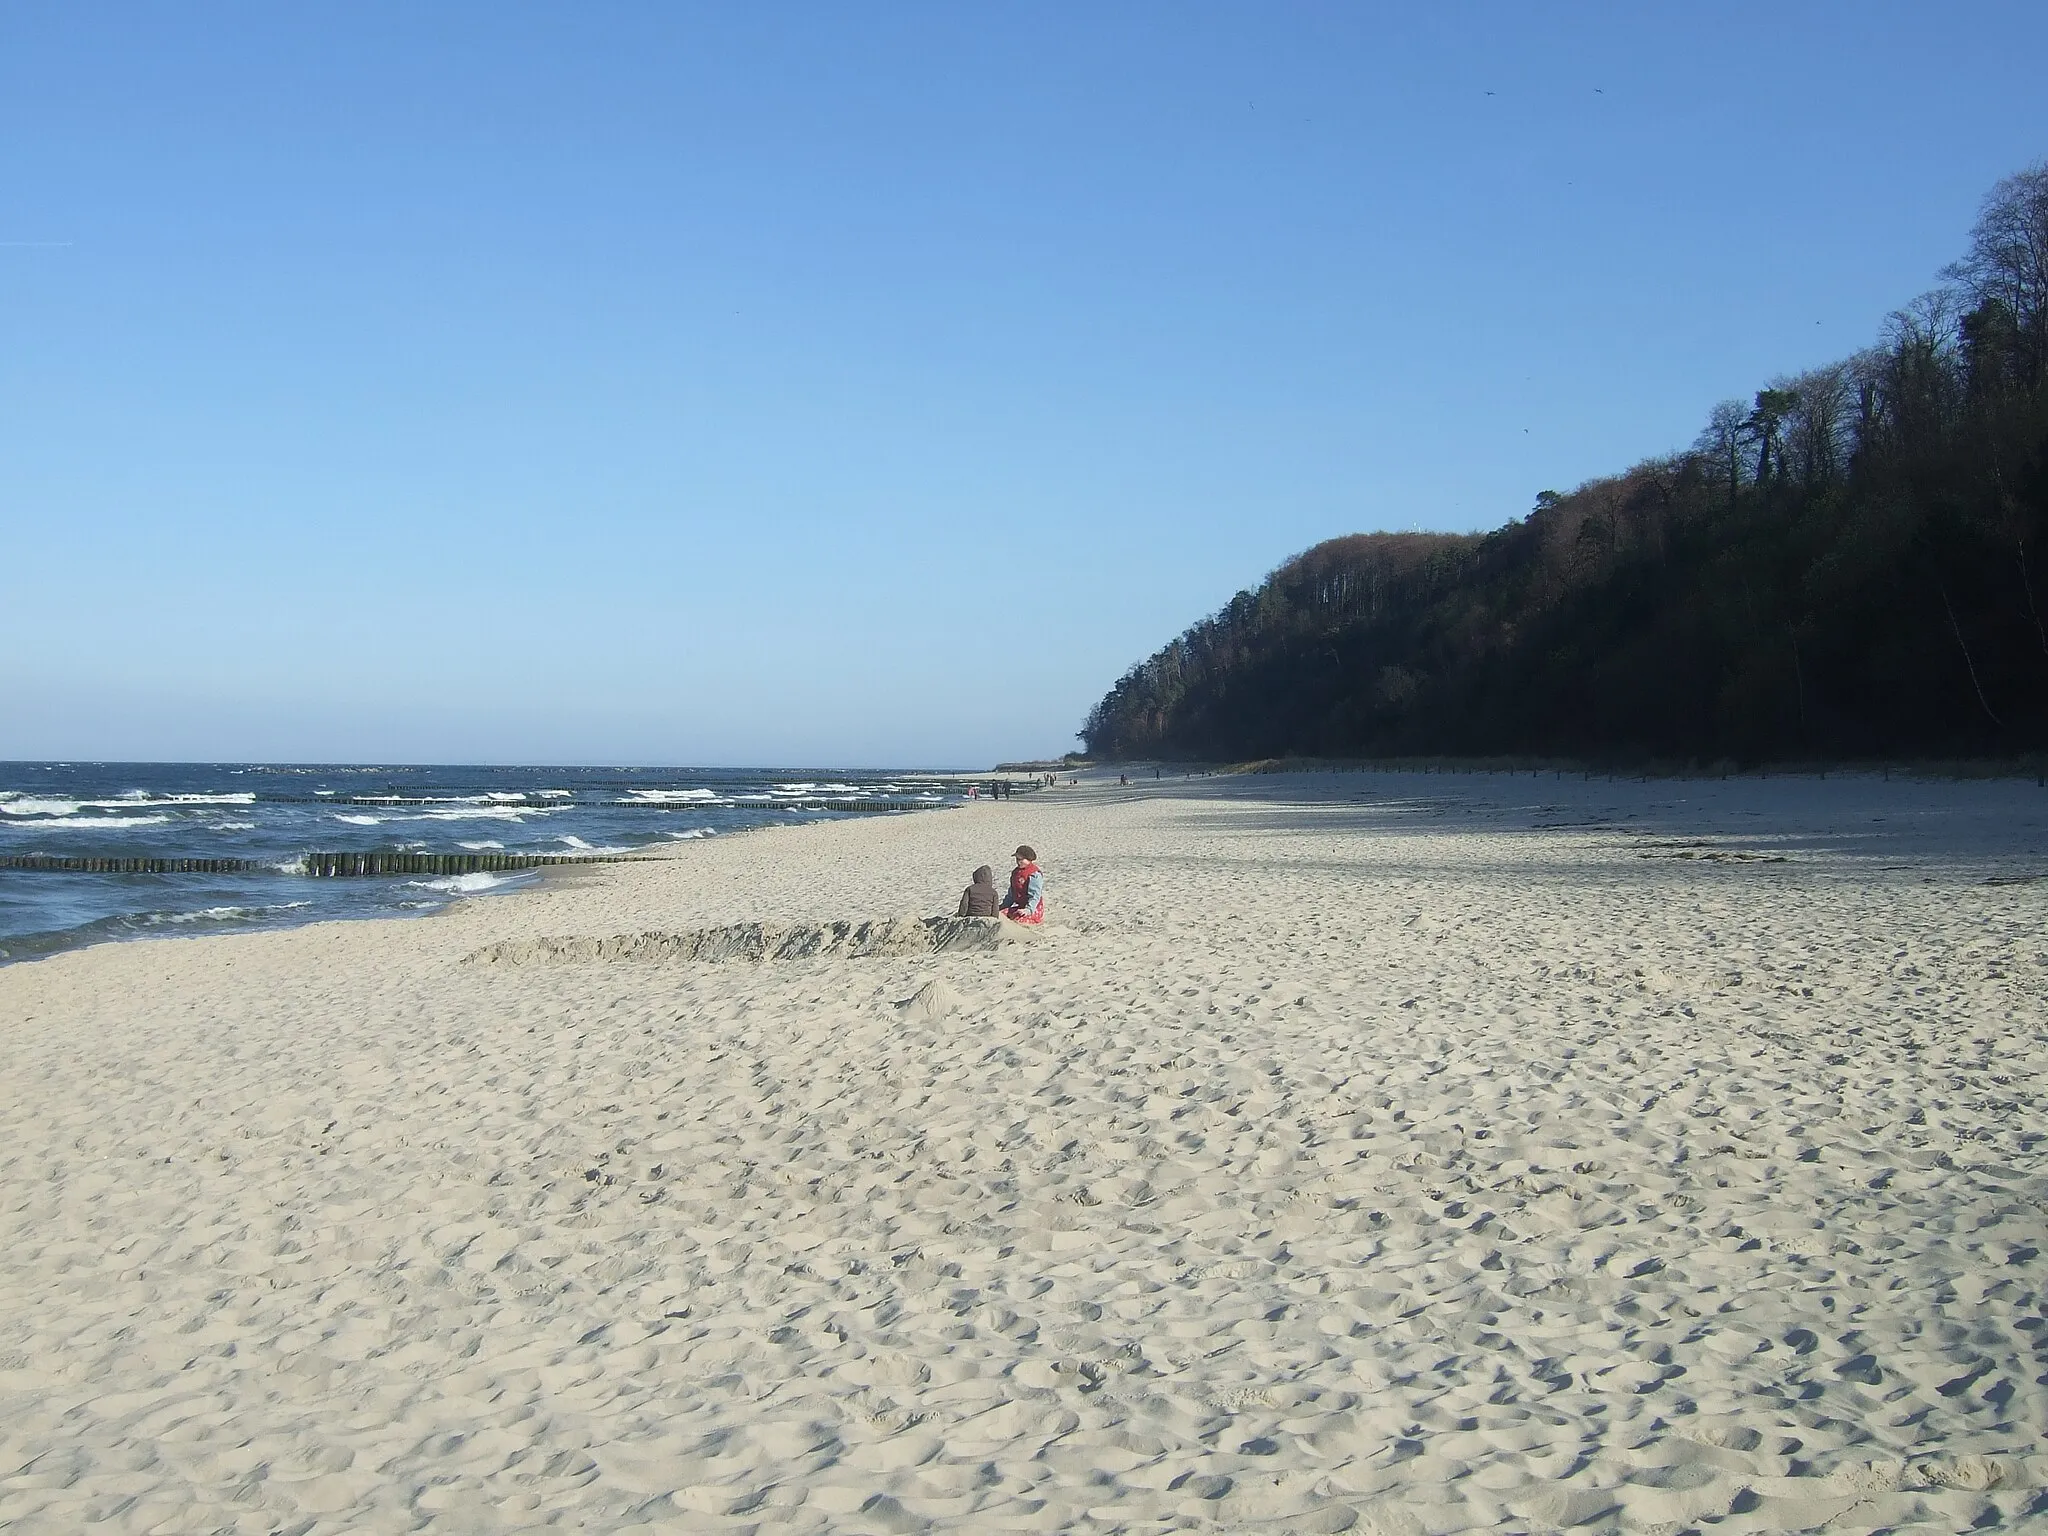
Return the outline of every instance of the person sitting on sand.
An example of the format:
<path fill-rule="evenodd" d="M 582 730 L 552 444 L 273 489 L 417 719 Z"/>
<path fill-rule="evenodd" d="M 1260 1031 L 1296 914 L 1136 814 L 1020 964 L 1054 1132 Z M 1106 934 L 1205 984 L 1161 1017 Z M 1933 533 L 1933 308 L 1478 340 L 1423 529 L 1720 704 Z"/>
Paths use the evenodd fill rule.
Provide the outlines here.
<path fill-rule="evenodd" d="M 1015 851 L 1015 867 L 1012 874 L 1008 896 L 1002 906 L 1002 914 L 1013 921 L 1031 925 L 1042 924 L 1044 915 L 1043 877 L 1036 860 L 1035 852 L 1029 845 L 1021 845 Z"/>
<path fill-rule="evenodd" d="M 993 874 L 991 866 L 981 866 L 973 871 L 972 882 L 962 893 L 956 915 L 960 917 L 979 917 L 992 918 L 998 915 L 1000 895 L 993 883 Z"/>

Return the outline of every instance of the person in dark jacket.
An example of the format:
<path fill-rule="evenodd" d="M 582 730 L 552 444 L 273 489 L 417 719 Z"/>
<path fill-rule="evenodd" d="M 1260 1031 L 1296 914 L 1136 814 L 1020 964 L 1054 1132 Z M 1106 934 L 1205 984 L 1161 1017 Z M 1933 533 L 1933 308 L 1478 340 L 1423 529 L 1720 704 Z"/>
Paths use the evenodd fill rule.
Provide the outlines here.
<path fill-rule="evenodd" d="M 999 913 L 1001 896 L 993 882 L 993 872 L 991 866 L 981 866 L 973 872 L 971 884 L 963 891 L 956 916 L 964 917 L 996 917 Z"/>

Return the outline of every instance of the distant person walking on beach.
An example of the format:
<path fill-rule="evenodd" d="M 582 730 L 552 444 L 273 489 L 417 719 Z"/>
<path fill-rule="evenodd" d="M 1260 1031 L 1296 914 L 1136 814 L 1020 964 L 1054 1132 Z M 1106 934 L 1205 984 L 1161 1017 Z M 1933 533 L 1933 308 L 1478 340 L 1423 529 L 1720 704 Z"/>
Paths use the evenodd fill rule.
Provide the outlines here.
<path fill-rule="evenodd" d="M 993 872 L 991 866 L 982 866 L 973 871 L 971 884 L 963 891 L 956 915 L 960 917 L 997 917 L 1002 897 L 993 883 Z"/>
<path fill-rule="evenodd" d="M 1008 896 L 1001 907 L 1003 915 L 1017 922 L 1030 925 L 1042 924 L 1044 915 L 1043 892 L 1043 875 L 1036 861 L 1035 851 L 1029 845 L 1021 845 L 1015 851 L 1015 866 L 1011 878 Z"/>

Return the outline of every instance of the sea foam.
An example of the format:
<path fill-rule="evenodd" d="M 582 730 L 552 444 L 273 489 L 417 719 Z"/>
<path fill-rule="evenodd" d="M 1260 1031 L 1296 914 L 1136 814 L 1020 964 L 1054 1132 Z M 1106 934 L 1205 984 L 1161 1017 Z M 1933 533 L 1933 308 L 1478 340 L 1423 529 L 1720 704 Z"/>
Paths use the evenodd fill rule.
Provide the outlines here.
<path fill-rule="evenodd" d="M 97 816 L 50 816 L 35 820 L 0 824 L 19 831 L 32 832 L 48 829 L 98 829 L 134 827 L 162 824 L 172 819 L 166 815 L 133 816 L 101 815 Z"/>
<path fill-rule="evenodd" d="M 440 891 L 458 894 L 471 894 L 483 892 L 512 882 L 517 876 L 485 872 L 477 872 L 423 881 L 407 882 L 412 888 Z"/>

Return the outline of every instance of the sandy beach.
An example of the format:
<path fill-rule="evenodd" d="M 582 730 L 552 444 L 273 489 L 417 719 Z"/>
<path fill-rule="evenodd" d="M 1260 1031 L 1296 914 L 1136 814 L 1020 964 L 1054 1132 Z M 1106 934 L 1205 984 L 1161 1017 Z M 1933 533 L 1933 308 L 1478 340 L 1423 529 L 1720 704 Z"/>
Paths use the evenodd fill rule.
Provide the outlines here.
<path fill-rule="evenodd" d="M 1861 778 L 1635 782 L 1349 773 L 1102 783 L 934 812 L 715 838 L 430 917 L 94 948 L 0 970 L 0 1527 L 12 1532 L 667 1531 L 1954 1531 L 2047 1524 L 2048 793 L 2029 782 L 1929 783 Z M 1042 853 L 1052 921 L 1035 941 L 940 952 L 709 960 L 569 958 L 537 941 L 929 917 L 1022 840 Z"/>

